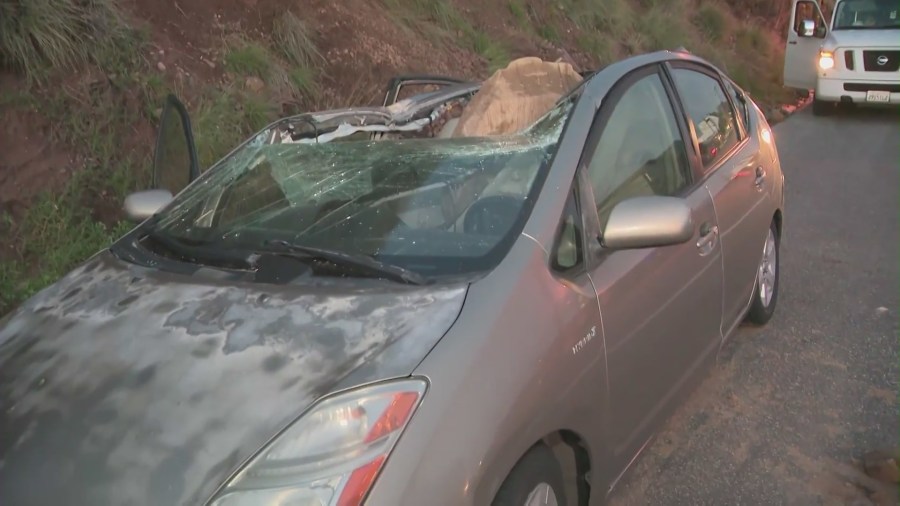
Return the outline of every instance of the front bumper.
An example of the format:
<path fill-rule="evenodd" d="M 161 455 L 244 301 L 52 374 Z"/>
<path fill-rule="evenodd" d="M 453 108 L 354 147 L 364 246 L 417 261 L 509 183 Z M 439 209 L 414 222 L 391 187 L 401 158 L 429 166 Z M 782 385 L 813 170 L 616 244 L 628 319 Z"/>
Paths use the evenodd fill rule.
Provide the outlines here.
<path fill-rule="evenodd" d="M 873 105 L 900 104 L 900 80 L 882 81 L 850 79 L 823 78 L 819 76 L 815 92 L 816 99 L 830 102 L 851 101 L 855 103 L 869 103 Z M 890 95 L 889 102 L 867 102 L 867 90 L 888 91 Z"/>

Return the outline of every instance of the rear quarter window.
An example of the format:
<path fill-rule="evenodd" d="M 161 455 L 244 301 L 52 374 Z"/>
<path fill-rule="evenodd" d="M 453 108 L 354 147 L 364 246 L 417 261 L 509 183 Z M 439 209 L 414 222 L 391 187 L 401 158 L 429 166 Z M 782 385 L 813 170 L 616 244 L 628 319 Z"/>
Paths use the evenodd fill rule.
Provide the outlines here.
<path fill-rule="evenodd" d="M 727 78 L 725 81 L 727 91 L 731 96 L 737 109 L 736 110 L 737 120 L 744 125 L 745 130 L 749 131 L 750 127 L 750 114 L 751 112 L 748 104 L 741 99 L 741 94 L 736 84 Z"/>

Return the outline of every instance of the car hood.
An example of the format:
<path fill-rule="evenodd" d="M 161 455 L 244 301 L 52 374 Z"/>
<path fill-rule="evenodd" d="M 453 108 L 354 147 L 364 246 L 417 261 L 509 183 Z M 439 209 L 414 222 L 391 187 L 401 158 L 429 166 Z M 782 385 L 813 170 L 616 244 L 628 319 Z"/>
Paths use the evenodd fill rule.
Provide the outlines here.
<path fill-rule="evenodd" d="M 830 32 L 825 44 L 826 48 L 832 48 L 873 47 L 877 48 L 890 47 L 900 48 L 900 29 L 869 30 L 867 29 L 844 29 Z"/>
<path fill-rule="evenodd" d="M 0 505 L 138 505 L 202 504 L 235 469 L 320 397 L 335 390 L 382 378 L 407 376 L 453 324 L 462 306 L 467 286 L 413 287 L 375 282 L 361 289 L 260 285 L 216 285 L 127 264 L 103 252 L 30 300 L 0 324 Z"/>

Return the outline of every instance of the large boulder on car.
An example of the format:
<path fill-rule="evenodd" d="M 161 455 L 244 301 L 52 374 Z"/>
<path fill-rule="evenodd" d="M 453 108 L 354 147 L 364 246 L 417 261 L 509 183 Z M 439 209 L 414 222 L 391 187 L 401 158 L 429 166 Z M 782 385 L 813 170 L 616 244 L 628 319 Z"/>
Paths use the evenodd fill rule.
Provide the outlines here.
<path fill-rule="evenodd" d="M 490 78 L 486 80 L 461 115 L 453 136 L 460 137 L 499 135 L 514 133 L 530 125 L 553 107 L 557 100 L 581 82 L 582 78 L 568 62 L 548 62 L 536 57 L 525 57 L 510 62 L 506 67 L 495 72 Z"/>

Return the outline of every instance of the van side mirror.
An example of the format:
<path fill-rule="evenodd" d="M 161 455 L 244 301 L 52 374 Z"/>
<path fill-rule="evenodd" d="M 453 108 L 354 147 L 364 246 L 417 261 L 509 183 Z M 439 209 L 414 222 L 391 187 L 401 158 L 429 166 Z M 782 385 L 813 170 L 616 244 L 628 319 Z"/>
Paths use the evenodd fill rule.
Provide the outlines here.
<path fill-rule="evenodd" d="M 601 236 L 601 243 L 603 247 L 611 249 L 633 249 L 665 246 L 685 243 L 693 237 L 694 231 L 691 208 L 684 199 L 665 196 L 647 196 L 627 199 L 616 204 L 611 211 Z"/>
<path fill-rule="evenodd" d="M 812 37 L 816 36 L 816 30 L 815 21 L 810 19 L 806 19 L 801 22 L 801 27 L 799 35 L 802 37 Z"/>

